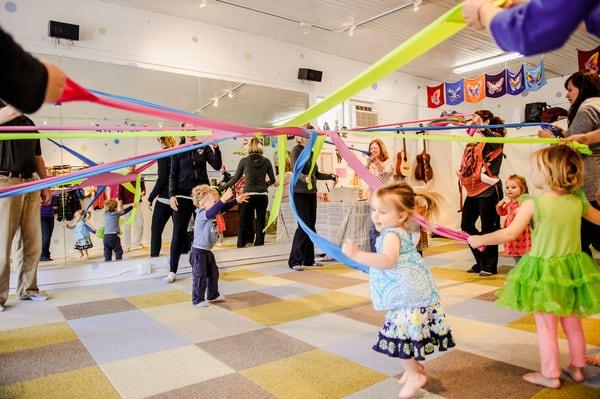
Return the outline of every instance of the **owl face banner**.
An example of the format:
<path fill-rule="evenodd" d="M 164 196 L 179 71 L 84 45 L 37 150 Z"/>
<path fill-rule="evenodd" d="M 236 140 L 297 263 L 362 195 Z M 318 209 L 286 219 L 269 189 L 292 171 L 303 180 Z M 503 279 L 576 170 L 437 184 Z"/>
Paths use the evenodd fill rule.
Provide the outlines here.
<path fill-rule="evenodd" d="M 465 101 L 464 84 L 464 78 L 454 83 L 445 83 L 445 91 L 446 103 L 452 106 L 457 105 Z"/>
<path fill-rule="evenodd" d="M 578 59 L 579 71 L 595 71 L 600 72 L 599 61 L 600 49 L 600 45 L 594 49 L 589 51 L 584 51 L 578 50 Z"/>
<path fill-rule="evenodd" d="M 514 74 L 508 68 L 495 75 L 482 74 L 478 77 L 470 79 L 465 78 L 453 83 L 443 83 L 434 87 L 427 87 L 428 108 L 437 108 L 445 104 L 452 106 L 458 105 L 464 102 L 471 103 L 476 103 L 488 98 L 498 98 L 507 94 L 512 95 L 518 95 L 525 91 L 537 91 L 547 83 L 543 60 L 536 66 L 530 69 L 524 65 Z M 590 56 L 588 64 L 594 64 L 598 69 L 598 56 L 600 52 L 600 45 L 595 51 L 596 57 Z"/>

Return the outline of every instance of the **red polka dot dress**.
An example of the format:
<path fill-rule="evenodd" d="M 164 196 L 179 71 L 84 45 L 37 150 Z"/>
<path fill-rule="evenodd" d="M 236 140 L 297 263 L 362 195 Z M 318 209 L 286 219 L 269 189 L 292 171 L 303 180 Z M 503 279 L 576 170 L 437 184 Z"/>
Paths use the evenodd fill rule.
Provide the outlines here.
<path fill-rule="evenodd" d="M 530 251 L 531 245 L 531 236 L 529 226 L 513 241 L 509 241 L 504 244 L 504 256 L 517 256 L 519 257 Z M 505 228 L 509 226 L 515 218 L 519 205 L 517 201 L 511 200 L 502 208 L 497 208 L 498 214 L 501 216 L 506 216 L 503 226 Z"/>

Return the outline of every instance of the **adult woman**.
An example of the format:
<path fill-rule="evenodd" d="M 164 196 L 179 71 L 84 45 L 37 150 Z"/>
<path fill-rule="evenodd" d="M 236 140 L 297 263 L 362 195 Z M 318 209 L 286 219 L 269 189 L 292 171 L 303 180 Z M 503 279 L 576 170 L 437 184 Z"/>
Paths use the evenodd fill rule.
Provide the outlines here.
<path fill-rule="evenodd" d="M 511 4 L 518 4 L 518 6 L 504 10 L 493 5 L 491 0 L 465 0 L 463 4 L 463 15 L 467 23 L 472 27 L 479 29 L 488 28 L 499 47 L 505 51 L 513 51 L 528 55 L 551 51 L 560 48 L 583 21 L 588 31 L 600 37 L 600 2 L 596 0 L 581 0 L 576 3 L 570 0 L 531 0 L 527 2 L 523 0 L 513 0 Z"/>
<path fill-rule="evenodd" d="M 148 196 L 149 208 L 153 209 L 151 226 L 151 242 L 150 257 L 159 257 L 162 244 L 162 236 L 166 223 L 172 216 L 173 211 L 170 206 L 169 199 L 169 178 L 171 166 L 171 157 L 166 157 L 158 160 L 157 164 L 158 172 L 158 177 L 155 186 Z M 173 137 L 160 137 L 158 140 L 163 149 L 174 147 L 177 143 Z M 153 207 L 153 203 L 156 198 L 156 202 Z"/>
<path fill-rule="evenodd" d="M 175 281 L 179 261 L 183 247 L 187 239 L 187 229 L 194 207 L 191 198 L 191 192 L 194 187 L 201 184 L 210 184 L 207 173 L 207 163 L 211 164 L 214 170 L 219 170 L 222 165 L 221 151 L 217 145 L 203 147 L 199 149 L 172 156 L 169 180 L 169 189 L 170 205 L 173 210 L 173 230 L 170 251 L 170 273 L 164 278 L 168 282 Z M 194 141 L 196 136 L 189 136 L 184 141 Z M 182 127 L 194 128 L 192 124 L 182 124 Z"/>
<path fill-rule="evenodd" d="M 247 202 L 241 203 L 239 207 L 239 218 L 237 244 L 238 249 L 244 247 L 254 239 L 254 246 L 259 246 L 264 245 L 264 230 L 266 219 L 266 213 L 268 202 L 268 196 L 267 187 L 275 183 L 273 167 L 269 159 L 264 157 L 262 147 L 258 138 L 252 138 L 249 143 L 248 149 L 249 155 L 241 160 L 238 165 L 236 172 L 228 182 L 222 187 L 224 190 L 235 185 L 242 175 L 244 176 L 244 185 L 243 192 L 250 195 Z M 253 221 L 256 212 L 256 234 L 254 234 Z"/>
<path fill-rule="evenodd" d="M 600 78 L 596 72 L 576 72 L 565 81 L 566 97 L 571 105 L 568 116 L 568 130 L 564 132 L 565 136 L 579 135 L 600 129 Z M 596 143 L 589 146 L 593 154 L 584 157 L 584 164 L 585 172 L 583 189 L 588 200 L 593 207 L 600 210 L 600 144 Z M 590 246 L 600 251 L 600 227 L 582 218 L 581 231 L 581 243 L 583 251 L 591 255 Z M 542 131 L 539 136 L 546 137 L 555 137 L 546 131 Z"/>
<path fill-rule="evenodd" d="M 495 209 L 496 205 L 503 196 L 502 182 L 498 178 L 497 183 L 484 185 L 482 192 L 466 197 L 462 207 L 461 220 L 461 229 L 470 234 L 486 234 L 498 230 L 500 226 L 500 218 Z M 489 276 L 497 273 L 498 255 L 498 245 L 486 246 L 483 252 L 476 249 L 471 249 L 476 262 L 467 272 L 472 273 L 477 273 L 481 276 Z M 487 143 L 483 148 L 483 157 L 488 166 L 491 178 L 499 176 L 503 156 L 496 151 L 502 148 L 502 144 L 495 144 Z M 503 124 L 502 120 L 486 110 L 480 110 L 473 113 L 473 125 Z M 481 134 L 487 137 L 496 137 L 505 135 L 504 129 L 495 129 L 495 131 L 486 128 L 477 130 L 475 134 Z M 476 228 L 477 218 L 481 220 L 481 231 Z M 465 150 L 465 153 L 473 148 L 474 144 L 469 144 Z M 479 170 L 473 173 L 480 174 Z"/>
<path fill-rule="evenodd" d="M 381 139 L 373 139 L 369 145 L 369 155 L 366 166 L 369 170 L 383 185 L 393 181 L 394 169 L 393 163 L 389 158 L 389 154 L 385 145 Z M 369 230 L 370 246 L 371 252 L 376 252 L 375 246 L 376 240 L 379 234 L 371 221 Z"/>
<path fill-rule="evenodd" d="M 337 176 L 333 174 L 326 174 L 320 173 L 316 164 L 312 174 L 308 176 L 310 171 L 312 154 L 302 170 L 302 177 L 295 183 L 294 190 L 294 200 L 299 217 L 306 223 L 311 230 L 315 231 L 317 207 L 317 199 L 316 180 L 333 180 L 337 183 Z M 303 271 L 305 266 L 322 266 L 314 261 L 314 244 L 298 224 L 294 237 L 288 262 L 288 266 L 295 271 Z M 297 144 L 292 150 L 292 162 L 295 163 L 308 140 L 303 137 L 296 137 Z M 308 182 L 311 182 L 312 188 L 308 189 Z M 312 126 L 307 124 L 306 129 L 312 129 Z"/>

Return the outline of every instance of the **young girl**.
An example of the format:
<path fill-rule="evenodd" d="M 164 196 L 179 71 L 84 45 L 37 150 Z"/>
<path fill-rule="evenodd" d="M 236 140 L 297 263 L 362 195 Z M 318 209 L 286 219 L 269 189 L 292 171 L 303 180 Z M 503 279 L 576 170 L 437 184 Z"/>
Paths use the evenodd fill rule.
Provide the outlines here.
<path fill-rule="evenodd" d="M 578 153 L 566 145 L 556 145 L 534 152 L 532 163 L 534 186 L 543 190 L 543 194 L 538 196 L 523 195 L 521 205 L 514 220 L 508 227 L 486 235 L 468 237 L 469 245 L 474 248 L 513 240 L 521 234 L 533 219 L 531 251 L 523 256 L 518 265 L 508 275 L 505 286 L 498 294 L 498 304 L 524 312 L 534 312 L 540 349 L 541 371 L 525 374 L 523 379 L 531 383 L 555 389 L 561 387 L 557 327 L 558 318 L 568 339 L 571 361 L 567 370 L 575 382 L 584 382 L 585 351 L 586 347 L 580 317 L 600 313 L 600 273 L 593 259 L 581 250 L 580 235 L 581 217 L 600 225 L 600 212 L 589 205 L 579 188 L 583 182 L 583 162 Z"/>
<path fill-rule="evenodd" d="M 192 266 L 192 299 L 193 305 L 199 308 L 208 306 L 208 302 L 224 301 L 224 297 L 219 294 L 218 285 L 219 271 L 213 254 L 211 250 L 215 244 L 216 238 L 215 219 L 218 214 L 227 210 L 238 204 L 246 201 L 249 195 L 245 193 L 232 200 L 234 192 L 228 188 L 220 199 L 216 188 L 206 185 L 198 185 L 192 191 L 192 200 L 197 209 L 194 228 L 194 236 L 189 256 L 189 260 Z"/>
<path fill-rule="evenodd" d="M 411 398 L 427 381 L 423 366 L 417 361 L 425 360 L 425 356 L 433 353 L 436 345 L 441 352 L 455 345 L 441 305 L 439 293 L 430 271 L 417 252 L 410 235 L 407 231 L 407 225 L 418 204 L 419 198 L 424 198 L 428 205 L 425 217 L 436 210 L 436 197 L 431 194 L 416 194 L 406 182 L 400 182 L 379 188 L 372 194 L 371 201 L 372 209 L 371 218 L 379 234 L 376 245 L 377 253 L 360 251 L 358 247 L 348 240 L 342 246 L 343 253 L 356 261 L 370 267 L 371 296 L 375 310 L 388 310 L 374 350 L 400 359 L 405 372 L 400 381 L 405 384 L 399 394 L 400 398 Z"/>
<path fill-rule="evenodd" d="M 74 225 L 68 224 L 65 226 L 70 229 L 74 229 L 74 235 L 75 241 L 74 248 L 80 251 L 80 259 L 83 259 L 84 256 L 89 259 L 88 249 L 92 248 L 93 246 L 90 235 L 90 231 L 95 233 L 95 229 L 88 220 L 90 221 L 91 213 L 83 210 L 77 210 L 74 215 Z"/>
<path fill-rule="evenodd" d="M 506 197 L 499 202 L 496 206 L 497 213 L 501 216 L 506 216 L 503 226 L 505 228 L 509 226 L 515 218 L 519 205 L 517 199 L 523 194 L 528 194 L 528 189 L 526 181 L 524 177 L 516 175 L 510 175 L 505 186 Z M 515 240 L 504 243 L 504 256 L 512 256 L 515 260 L 515 265 L 525 253 L 529 252 L 531 245 L 531 239 L 528 225 L 523 232 Z"/>

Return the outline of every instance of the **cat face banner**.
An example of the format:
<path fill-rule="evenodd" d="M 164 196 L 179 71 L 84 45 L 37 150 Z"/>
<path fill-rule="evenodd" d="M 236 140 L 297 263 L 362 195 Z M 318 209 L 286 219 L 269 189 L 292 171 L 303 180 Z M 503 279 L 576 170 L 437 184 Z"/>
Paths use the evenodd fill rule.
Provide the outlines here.
<path fill-rule="evenodd" d="M 522 65 L 518 72 L 515 74 L 508 69 L 506 69 L 506 79 L 507 77 L 506 86 L 506 92 L 511 95 L 518 95 L 522 93 L 526 89 L 525 84 L 524 70 L 524 66 Z"/>
<path fill-rule="evenodd" d="M 585 71 L 587 70 L 600 72 L 599 61 L 600 49 L 600 45 L 593 50 L 587 51 L 577 50 L 578 54 L 578 59 L 579 71 Z"/>
<path fill-rule="evenodd" d="M 533 92 L 538 90 L 546 84 L 546 76 L 544 68 L 544 63 L 542 59 L 537 67 L 531 68 L 525 66 L 525 78 L 527 90 Z"/>
<path fill-rule="evenodd" d="M 437 108 L 445 104 L 444 97 L 444 85 L 442 82 L 440 85 L 433 87 L 427 87 L 427 102 L 429 108 Z"/>
<path fill-rule="evenodd" d="M 445 94 L 446 104 L 453 106 L 460 104 L 465 101 L 464 84 L 464 78 L 454 83 L 444 83 L 445 89 Z"/>
<path fill-rule="evenodd" d="M 485 97 L 485 80 L 483 74 L 480 77 L 472 79 L 464 79 L 465 97 L 465 101 L 468 103 L 476 103 L 482 101 Z"/>
<path fill-rule="evenodd" d="M 485 85 L 486 97 L 493 98 L 497 98 L 502 96 L 506 94 L 506 83 L 505 85 L 506 77 L 506 69 L 500 73 L 495 75 L 491 75 L 485 74 Z"/>

